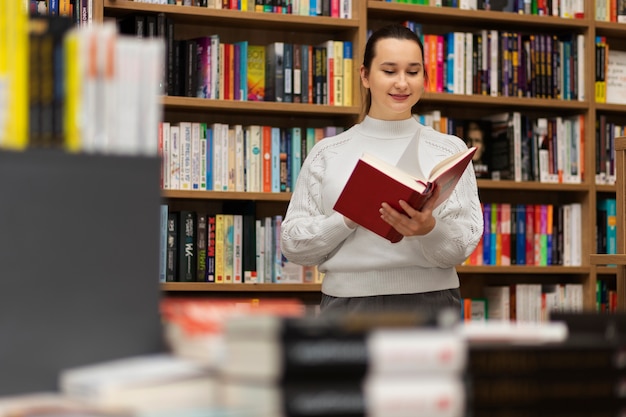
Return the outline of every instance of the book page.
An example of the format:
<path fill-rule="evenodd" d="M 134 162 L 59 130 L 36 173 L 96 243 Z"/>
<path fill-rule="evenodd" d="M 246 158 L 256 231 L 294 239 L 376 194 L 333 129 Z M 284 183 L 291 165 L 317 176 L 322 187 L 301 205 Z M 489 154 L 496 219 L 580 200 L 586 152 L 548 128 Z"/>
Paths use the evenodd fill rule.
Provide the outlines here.
<path fill-rule="evenodd" d="M 405 150 L 399 159 L 396 165 L 398 168 L 415 178 L 423 179 L 425 183 L 427 177 L 424 175 L 419 162 L 419 152 L 418 148 L 419 142 L 419 137 L 421 129 L 419 129 L 407 146 Z"/>
<path fill-rule="evenodd" d="M 409 174 L 398 167 L 390 164 L 368 153 L 364 153 L 360 159 L 364 162 L 372 166 L 384 174 L 413 189 L 419 192 L 423 192 L 426 188 L 426 182 Z"/>
<path fill-rule="evenodd" d="M 471 147 L 465 151 L 460 153 L 455 154 L 443 160 L 435 165 L 432 170 L 428 178 L 431 182 L 432 181 L 439 176 L 444 172 L 453 166 L 459 161 L 465 158 L 468 154 L 472 154 L 476 151 L 476 147 Z"/>

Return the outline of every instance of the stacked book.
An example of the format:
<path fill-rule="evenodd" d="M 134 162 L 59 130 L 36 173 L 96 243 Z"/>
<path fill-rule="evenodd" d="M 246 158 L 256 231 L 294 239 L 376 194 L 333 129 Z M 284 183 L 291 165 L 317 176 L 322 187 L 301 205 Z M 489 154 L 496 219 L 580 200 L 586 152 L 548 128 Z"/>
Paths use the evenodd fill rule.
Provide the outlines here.
<path fill-rule="evenodd" d="M 466 365 L 467 353 L 465 340 L 456 329 L 427 321 L 422 317 L 394 314 L 387 316 L 352 315 L 339 317 L 282 317 L 270 316 L 234 317 L 225 324 L 225 360 L 220 368 L 217 398 L 225 408 L 245 411 L 254 410 L 256 416 L 335 416 L 382 416 L 386 417 L 403 416 L 455 417 L 464 415 L 466 397 L 463 376 Z"/>
<path fill-rule="evenodd" d="M 580 313 L 557 313 L 552 318 L 553 322 L 533 324 L 537 328 L 536 337 L 505 337 L 505 332 L 500 331 L 500 341 L 493 337 L 480 340 L 464 331 L 468 339 L 468 357 L 466 378 L 468 390 L 468 411 L 473 417 L 522 416 L 543 417 L 623 416 L 626 409 L 626 359 L 623 335 L 626 328 L 626 317 L 619 315 Z M 567 329 L 563 340 L 557 341 L 558 326 L 554 324 L 563 324 Z M 522 325 L 519 332 L 524 334 L 527 326 Z"/>

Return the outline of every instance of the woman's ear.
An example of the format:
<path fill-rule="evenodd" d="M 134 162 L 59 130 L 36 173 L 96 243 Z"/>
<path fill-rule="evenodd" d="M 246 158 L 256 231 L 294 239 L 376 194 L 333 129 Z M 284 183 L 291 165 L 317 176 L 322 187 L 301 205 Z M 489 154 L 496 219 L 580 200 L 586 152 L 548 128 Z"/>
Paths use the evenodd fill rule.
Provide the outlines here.
<path fill-rule="evenodd" d="M 360 68 L 360 77 L 362 85 L 366 88 L 369 88 L 368 72 L 364 65 L 361 65 Z"/>

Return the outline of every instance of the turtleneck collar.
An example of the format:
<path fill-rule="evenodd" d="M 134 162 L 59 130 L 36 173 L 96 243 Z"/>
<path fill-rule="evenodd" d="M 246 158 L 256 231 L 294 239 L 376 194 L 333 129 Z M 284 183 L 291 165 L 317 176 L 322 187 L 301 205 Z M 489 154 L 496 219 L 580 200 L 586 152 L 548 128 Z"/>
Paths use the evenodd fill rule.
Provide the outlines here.
<path fill-rule="evenodd" d="M 380 139 L 395 139 L 402 137 L 414 135 L 419 125 L 419 123 L 415 117 L 411 117 L 407 119 L 395 121 L 376 119 L 367 115 L 359 125 L 362 134 Z"/>

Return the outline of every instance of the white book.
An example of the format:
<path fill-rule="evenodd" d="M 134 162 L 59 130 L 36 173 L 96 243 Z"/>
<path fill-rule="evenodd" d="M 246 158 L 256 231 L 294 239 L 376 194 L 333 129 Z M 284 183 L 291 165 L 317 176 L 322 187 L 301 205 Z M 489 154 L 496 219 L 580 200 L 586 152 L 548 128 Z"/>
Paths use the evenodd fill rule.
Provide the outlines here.
<path fill-rule="evenodd" d="M 489 74 L 490 96 L 498 96 L 499 92 L 498 77 L 500 69 L 499 64 L 499 32 L 496 30 L 489 30 Z"/>
<path fill-rule="evenodd" d="M 568 283 L 564 285 L 565 298 L 564 303 L 564 310 L 569 311 L 579 312 L 583 310 L 583 288 L 582 284 L 572 283 Z"/>
<path fill-rule="evenodd" d="M 190 190 L 192 182 L 191 180 L 192 170 L 192 133 L 191 122 L 179 122 L 180 132 L 180 189 L 185 190 Z"/>
<path fill-rule="evenodd" d="M 606 81 L 607 85 L 606 90 L 606 102 L 614 104 L 626 104 L 626 51 L 621 51 L 614 48 L 610 48 L 608 54 L 608 63 L 606 75 Z"/>
<path fill-rule="evenodd" d="M 340 18 L 351 19 L 352 17 L 352 0 L 340 0 Z"/>
<path fill-rule="evenodd" d="M 563 262 L 563 266 L 573 266 L 572 259 L 572 214 L 572 204 L 564 204 L 563 207 L 563 251 L 562 256 Z"/>
<path fill-rule="evenodd" d="M 221 191 L 229 191 L 230 160 L 229 155 L 230 145 L 229 134 L 230 128 L 228 124 L 220 124 L 220 134 L 221 148 L 220 155 L 222 168 L 221 173 L 222 177 L 221 180 L 222 186 Z"/>
<path fill-rule="evenodd" d="M 222 191 L 223 189 L 222 170 L 223 172 L 222 151 L 222 123 L 213 123 L 211 126 L 213 138 L 213 152 L 212 156 L 213 178 L 212 190 L 217 191 Z"/>
<path fill-rule="evenodd" d="M 454 35 L 454 73 L 453 94 L 465 94 L 465 34 L 462 32 L 455 32 Z"/>
<path fill-rule="evenodd" d="M 124 407 L 136 413 L 193 408 L 208 408 L 216 405 L 216 396 L 217 380 L 209 370 L 194 361 L 167 354 L 150 355 L 131 357 L 65 369 L 61 373 L 59 379 L 60 391 L 71 398 L 83 401 L 87 404 L 106 407 Z"/>
<path fill-rule="evenodd" d="M 220 98 L 218 95 L 220 85 L 219 78 L 219 48 L 220 40 L 219 35 L 215 34 L 210 36 L 211 58 L 211 84 L 210 94 L 209 98 L 214 99 Z"/>
<path fill-rule="evenodd" d="M 470 32 L 465 32 L 465 47 L 464 51 L 465 55 L 465 60 L 464 64 L 465 72 L 464 79 L 465 89 L 464 93 L 468 95 L 473 95 L 473 76 L 474 78 L 473 69 L 473 38 L 474 34 Z"/>
<path fill-rule="evenodd" d="M 571 210 L 570 218 L 571 228 L 571 266 L 581 266 L 582 264 L 582 207 L 580 203 L 571 203 Z"/>
<path fill-rule="evenodd" d="M 154 38 L 148 38 L 136 46 L 140 56 L 141 64 L 140 90 L 137 100 L 139 110 L 140 108 L 138 121 L 139 143 L 139 153 L 145 155 L 152 156 L 157 154 L 157 127 L 162 118 L 161 89 L 163 76 L 161 64 L 165 58 L 165 46 L 161 39 Z"/>
<path fill-rule="evenodd" d="M 577 69 L 577 80 L 578 84 L 577 87 L 578 101 L 585 101 L 586 99 L 585 91 L 586 89 L 585 63 L 586 61 L 585 57 L 586 55 L 585 38 L 583 34 L 577 34 L 576 40 L 577 44 L 577 57 L 576 61 Z"/>
<path fill-rule="evenodd" d="M 191 189 L 196 190 L 200 190 L 201 166 L 201 153 L 200 122 L 192 122 L 191 125 Z"/>
<path fill-rule="evenodd" d="M 446 375 L 417 375 L 400 377 L 384 376 L 365 377 L 363 389 L 367 403 L 368 417 L 401 417 L 405 416 L 420 417 L 455 417 L 464 415 L 466 399 L 466 392 L 463 381 L 458 377 Z"/>
<path fill-rule="evenodd" d="M 235 175 L 237 164 L 235 156 L 235 128 L 232 126 L 228 126 L 228 143 L 225 149 L 227 149 L 226 155 L 227 155 L 228 177 L 227 181 L 228 185 L 227 191 L 235 191 Z"/>
<path fill-rule="evenodd" d="M 118 116 L 115 127 L 117 132 L 108 139 L 104 138 L 95 140 L 98 148 L 103 147 L 107 148 L 110 152 L 122 154 L 138 154 L 140 149 L 139 142 L 140 133 L 139 128 L 140 113 L 139 100 L 142 67 L 141 62 L 143 56 L 140 52 L 141 40 L 137 38 L 120 38 L 116 41 L 115 52 L 115 68 L 116 78 L 115 87 L 116 112 Z M 96 136 L 100 134 L 98 129 Z"/>
<path fill-rule="evenodd" d="M 180 128 L 178 124 L 170 126 L 170 156 L 169 160 L 170 174 L 170 189 L 176 190 L 180 189 Z"/>
<path fill-rule="evenodd" d="M 200 137 L 199 162 L 200 166 L 199 173 L 199 182 L 198 189 L 203 190 L 207 190 L 207 169 L 208 147 L 207 127 L 205 123 L 200 123 L 199 128 Z"/>
<path fill-rule="evenodd" d="M 245 170 L 244 141 L 244 133 L 243 126 L 239 124 L 234 125 L 234 151 L 235 155 L 234 160 L 235 164 L 234 171 L 235 186 L 234 191 L 242 192 L 245 191 Z"/>
<path fill-rule="evenodd" d="M 246 156 L 248 169 L 246 171 L 246 191 L 253 192 L 262 192 L 262 158 L 263 158 L 261 149 L 262 139 L 262 129 L 260 125 L 251 125 L 246 128 L 247 133 L 246 138 Z"/>

